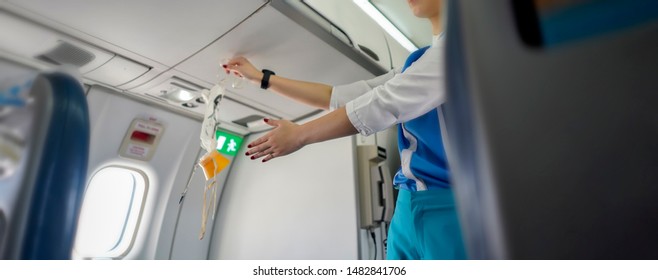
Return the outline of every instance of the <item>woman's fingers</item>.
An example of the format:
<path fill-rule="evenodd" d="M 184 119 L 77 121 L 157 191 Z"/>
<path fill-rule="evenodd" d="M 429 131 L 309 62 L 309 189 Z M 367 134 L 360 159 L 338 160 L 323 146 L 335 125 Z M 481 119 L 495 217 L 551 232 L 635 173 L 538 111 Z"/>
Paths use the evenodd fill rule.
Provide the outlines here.
<path fill-rule="evenodd" d="M 253 160 L 266 156 L 273 154 L 273 147 L 270 147 L 265 150 L 257 153 L 258 154 L 254 154 L 251 158 Z"/>
<path fill-rule="evenodd" d="M 256 140 L 250 143 L 247 147 L 251 149 L 244 154 L 247 156 L 252 156 L 251 159 L 256 159 L 257 157 L 258 159 L 257 154 L 271 148 L 272 145 L 266 144 L 267 143 L 269 138 L 272 136 L 272 131 L 264 136 L 259 138 Z"/>
<path fill-rule="evenodd" d="M 229 69 L 230 70 L 238 71 L 244 66 L 249 64 L 249 62 L 246 58 L 242 57 L 237 57 L 228 61 L 227 64 L 221 66 L 226 66 L 225 68 Z"/>
<path fill-rule="evenodd" d="M 277 120 L 265 118 L 264 121 L 267 124 L 271 126 L 275 127 L 279 126 L 281 121 L 279 120 Z"/>
<path fill-rule="evenodd" d="M 286 120 L 276 120 L 266 119 L 265 122 L 275 128 L 264 136 L 254 141 L 248 145 L 249 151 L 245 154 L 253 159 L 263 158 L 262 162 L 267 162 L 275 158 L 287 155 L 300 149 L 304 145 L 298 140 L 300 131 L 298 125 Z"/>
<path fill-rule="evenodd" d="M 238 72 L 240 72 L 240 69 L 246 59 L 242 57 L 238 57 L 231 59 L 225 64 L 220 65 L 225 69 L 226 73 L 226 74 L 230 74 L 232 72 L 237 75 L 239 75 Z"/>
<path fill-rule="evenodd" d="M 269 154 L 261 161 L 264 163 L 268 162 L 269 161 L 275 157 L 275 155 L 273 154 Z"/>
<path fill-rule="evenodd" d="M 253 148 L 262 144 L 263 142 L 264 144 L 271 135 L 271 133 L 269 133 L 264 136 L 250 143 L 247 147 L 249 148 Z"/>
<path fill-rule="evenodd" d="M 271 147 L 264 144 L 261 144 L 250 150 L 244 155 L 249 156 L 251 156 L 251 159 L 256 159 L 260 157 L 259 154 L 271 148 Z"/>
<path fill-rule="evenodd" d="M 226 62 L 222 66 L 227 72 L 227 74 L 231 74 L 232 71 L 234 75 L 245 78 L 251 81 L 255 81 L 260 82 L 259 77 L 261 71 L 254 66 L 249 60 L 241 56 L 233 58 Z"/>
<path fill-rule="evenodd" d="M 275 131 L 272 131 L 266 135 L 250 143 L 247 147 L 251 149 L 244 155 L 248 156 L 252 156 L 251 159 L 256 159 L 262 156 L 258 154 L 268 149 L 271 149 L 275 143 L 270 143 L 267 145 L 264 144 L 274 135 Z M 279 121 L 268 119 L 263 119 L 267 124 L 275 127 L 279 125 Z"/>
<path fill-rule="evenodd" d="M 255 159 L 258 153 L 260 153 L 266 150 L 271 148 L 271 145 L 266 144 L 266 142 L 262 142 L 262 143 L 255 145 L 249 145 L 253 147 L 253 148 L 246 152 L 245 156 L 252 156 L 252 159 Z"/>

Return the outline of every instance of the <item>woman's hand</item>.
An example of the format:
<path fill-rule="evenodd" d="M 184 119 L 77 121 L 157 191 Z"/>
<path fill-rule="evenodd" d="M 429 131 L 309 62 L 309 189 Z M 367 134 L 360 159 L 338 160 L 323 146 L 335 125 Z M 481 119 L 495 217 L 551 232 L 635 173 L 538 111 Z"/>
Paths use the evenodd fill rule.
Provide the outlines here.
<path fill-rule="evenodd" d="M 265 119 L 265 122 L 269 125 L 275 127 L 275 128 L 264 136 L 254 141 L 248 145 L 249 151 L 244 155 L 251 156 L 252 161 L 253 160 L 263 157 L 265 158 L 261 162 L 266 162 L 274 158 L 284 156 L 294 152 L 298 150 L 304 146 L 302 132 L 299 125 L 298 125 L 286 120 L 277 120 Z"/>
<path fill-rule="evenodd" d="M 260 83 L 261 79 L 262 79 L 263 73 L 253 65 L 250 61 L 243 57 L 236 57 L 230 60 L 225 64 L 221 66 L 226 70 L 227 74 L 233 73 L 239 76 L 241 76 L 255 83 Z"/>

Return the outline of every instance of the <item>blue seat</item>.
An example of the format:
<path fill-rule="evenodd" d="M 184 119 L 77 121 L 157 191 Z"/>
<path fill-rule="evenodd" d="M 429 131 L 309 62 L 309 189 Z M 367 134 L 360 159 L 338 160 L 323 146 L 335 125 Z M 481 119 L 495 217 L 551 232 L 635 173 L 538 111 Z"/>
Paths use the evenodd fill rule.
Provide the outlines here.
<path fill-rule="evenodd" d="M 14 188 L 13 208 L 5 209 L 0 204 L 0 213 L 4 212 L 6 238 L 4 244 L 0 243 L 0 257 L 8 259 L 70 259 L 77 228 L 77 223 L 85 188 L 88 162 L 90 131 L 88 107 L 83 88 L 77 80 L 66 74 L 60 73 L 39 74 L 32 84 L 30 95 L 33 100 L 29 105 L 16 109 L 16 117 L 23 113 L 24 123 L 29 123 L 25 129 L 26 142 L 21 163 L 12 177 L 0 182 L 1 187 L 4 183 L 5 191 Z"/>
<path fill-rule="evenodd" d="M 658 70 L 658 6 L 655 1 L 630 1 L 616 0 L 575 2 L 583 5 L 564 6 L 561 12 L 548 17 L 533 1 L 515 0 L 506 6 L 494 1 L 447 1 L 446 64 L 447 101 L 444 105 L 445 141 L 460 218 L 469 257 L 475 259 L 658 259 L 658 186 L 658 93 L 658 83 L 655 77 Z"/>

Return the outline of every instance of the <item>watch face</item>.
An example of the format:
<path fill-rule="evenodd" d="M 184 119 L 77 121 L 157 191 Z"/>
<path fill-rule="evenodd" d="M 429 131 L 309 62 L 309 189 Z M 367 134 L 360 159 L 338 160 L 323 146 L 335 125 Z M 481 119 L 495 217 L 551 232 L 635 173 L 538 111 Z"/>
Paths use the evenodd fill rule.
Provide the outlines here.
<path fill-rule="evenodd" d="M 261 82 L 261 88 L 264 89 L 268 89 L 269 87 L 269 81 L 270 75 L 274 75 L 274 71 L 273 73 L 272 71 L 267 69 L 263 69 L 262 72 L 264 73 L 263 78 Z"/>

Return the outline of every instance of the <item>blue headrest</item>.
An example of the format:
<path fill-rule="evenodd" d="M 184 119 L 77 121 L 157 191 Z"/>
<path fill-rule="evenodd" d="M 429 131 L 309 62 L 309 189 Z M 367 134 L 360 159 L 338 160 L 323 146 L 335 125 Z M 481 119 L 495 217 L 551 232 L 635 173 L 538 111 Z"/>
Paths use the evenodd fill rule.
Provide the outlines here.
<path fill-rule="evenodd" d="M 46 79 L 50 84 L 53 96 L 52 112 L 43 151 L 39 163 L 35 185 L 29 211 L 25 237 L 21 254 L 21 259 L 70 259 L 81 205 L 86 182 L 90 136 L 90 129 L 88 107 L 85 95 L 80 83 L 66 74 L 58 73 L 42 74 L 40 78 Z"/>

